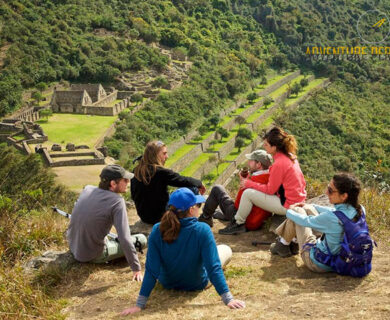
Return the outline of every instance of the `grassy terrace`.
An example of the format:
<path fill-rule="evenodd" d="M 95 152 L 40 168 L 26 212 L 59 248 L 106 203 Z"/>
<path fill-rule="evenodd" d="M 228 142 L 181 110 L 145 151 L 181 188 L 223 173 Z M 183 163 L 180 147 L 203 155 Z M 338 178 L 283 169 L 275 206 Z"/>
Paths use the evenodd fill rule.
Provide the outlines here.
<path fill-rule="evenodd" d="M 71 142 L 77 145 L 80 144 L 85 144 L 91 147 L 95 144 L 104 131 L 110 127 L 114 123 L 117 118 L 116 116 L 96 116 L 73 114 L 55 114 L 49 118 L 48 122 L 38 121 L 46 135 L 48 135 L 49 143 L 66 143 Z"/>
<path fill-rule="evenodd" d="M 203 164 L 207 162 L 209 158 L 212 154 L 208 153 L 202 153 L 189 164 L 181 173 L 182 175 L 187 176 L 192 176 Z M 214 144 L 207 151 L 218 151 L 228 142 L 235 137 L 239 128 L 239 125 L 236 125 L 233 129 L 229 131 L 229 136 L 221 141 Z M 223 160 L 234 160 L 238 153 L 238 149 L 234 147 L 233 151 Z M 228 163 L 224 163 L 219 166 L 218 172 L 222 172 L 224 169 L 219 168 L 226 168 L 228 165 Z M 250 140 L 245 140 L 247 146 L 250 142 Z"/>
<path fill-rule="evenodd" d="M 302 91 L 296 96 L 293 97 L 286 100 L 286 104 L 284 105 L 288 106 L 292 104 L 298 100 L 303 96 L 309 92 L 311 90 L 320 84 L 324 82 L 327 78 L 317 78 L 309 83 L 308 86 L 304 87 Z"/>
<path fill-rule="evenodd" d="M 269 96 L 270 98 L 275 99 L 285 92 L 286 92 L 288 88 L 288 84 L 285 84 L 276 90 L 272 92 Z M 291 82 L 291 87 L 294 83 L 299 82 L 301 82 L 299 81 L 305 77 L 302 75 L 300 75 Z"/>
<path fill-rule="evenodd" d="M 189 145 L 185 144 L 174 152 L 167 161 L 166 166 L 169 167 L 181 158 L 187 153 L 191 151 L 196 145 Z M 231 114 L 227 115 L 220 120 L 219 125 L 221 127 L 227 124 L 232 119 L 233 115 L 239 115 L 246 110 L 252 106 L 253 104 L 262 99 L 262 97 L 259 97 L 250 104 L 246 103 L 245 108 L 238 108 L 233 112 Z M 258 85 L 255 89 L 256 93 L 257 92 L 273 84 L 287 76 L 288 76 L 294 72 L 290 72 L 285 74 L 279 75 L 272 74 L 266 85 Z M 210 130 L 203 134 L 200 138 L 196 140 L 192 140 L 191 143 L 199 143 L 208 138 L 216 131 L 214 130 Z M 260 109 L 256 111 L 256 114 L 252 114 L 250 117 L 251 120 L 247 120 L 248 122 L 252 121 L 262 114 L 261 113 L 265 111 L 265 109 Z M 243 97 L 252 91 L 250 90 L 244 94 L 239 96 Z"/>

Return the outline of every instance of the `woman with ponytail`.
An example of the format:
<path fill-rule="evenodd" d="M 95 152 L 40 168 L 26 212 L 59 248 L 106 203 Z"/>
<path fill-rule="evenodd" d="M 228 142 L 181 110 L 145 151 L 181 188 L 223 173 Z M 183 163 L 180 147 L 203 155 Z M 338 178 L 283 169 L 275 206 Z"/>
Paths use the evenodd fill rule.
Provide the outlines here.
<path fill-rule="evenodd" d="M 296 204 L 287 211 L 287 219 L 276 229 L 276 233 L 280 236 L 279 241 L 271 245 L 271 253 L 286 257 L 290 256 L 288 243 L 295 237 L 297 238 L 302 259 L 307 268 L 312 271 L 319 273 L 333 271 L 333 268 L 328 264 L 329 259 L 323 259 L 323 256 L 328 254 L 337 255 L 341 249 L 341 243 L 344 236 L 344 225 L 338 217 L 336 213 L 341 211 L 347 218 L 355 222 L 359 220 L 364 211 L 363 207 L 359 203 L 358 199 L 361 188 L 360 183 L 356 177 L 348 173 L 340 173 L 333 176 L 327 187 L 326 192 L 330 203 L 335 207 L 327 207 L 316 205 L 311 205 L 302 203 Z M 322 233 L 322 237 L 318 239 L 313 234 L 312 229 Z"/>
<path fill-rule="evenodd" d="M 228 287 L 222 269 L 231 259 L 232 252 L 229 246 L 223 245 L 216 246 L 212 231 L 208 225 L 197 220 L 201 203 L 205 203 L 205 198 L 200 195 L 195 195 L 189 188 L 179 188 L 171 194 L 168 204 L 169 208 L 164 215 L 160 223 L 154 225 L 148 241 L 148 249 L 145 268 L 145 274 L 141 289 L 135 306 L 122 311 L 122 316 L 141 311 L 145 306 L 148 298 L 158 279 L 164 288 L 188 291 L 202 290 L 206 288 L 210 280 L 225 304 L 232 309 L 245 308 L 245 302 L 233 299 Z"/>
<path fill-rule="evenodd" d="M 269 169 L 269 179 L 267 184 L 261 184 L 240 176 L 240 188 L 244 190 L 238 210 L 232 221 L 226 228 L 219 230 L 219 234 L 236 234 L 245 232 L 245 222 L 254 205 L 267 211 L 280 215 L 286 215 L 286 211 L 292 204 L 304 202 L 306 198 L 305 181 L 303 174 L 298 163 L 296 154 L 297 150 L 297 144 L 294 136 L 287 133 L 282 129 L 278 127 L 274 127 L 264 135 L 263 146 L 266 152 L 272 155 L 274 161 L 272 165 Z"/>

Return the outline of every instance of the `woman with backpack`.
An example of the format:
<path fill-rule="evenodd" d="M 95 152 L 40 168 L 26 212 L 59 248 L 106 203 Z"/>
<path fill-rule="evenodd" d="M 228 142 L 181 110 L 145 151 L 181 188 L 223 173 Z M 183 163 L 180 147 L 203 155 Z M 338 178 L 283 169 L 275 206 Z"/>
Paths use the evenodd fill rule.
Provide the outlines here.
<path fill-rule="evenodd" d="M 368 229 L 365 219 L 365 212 L 358 199 L 361 188 L 360 183 L 356 177 L 348 173 L 339 173 L 334 175 L 327 187 L 326 192 L 330 202 L 335 208 L 300 203 L 292 206 L 287 212 L 287 219 L 277 228 L 276 232 L 280 237 L 279 241 L 271 245 L 271 252 L 284 257 L 289 248 L 288 244 L 295 237 L 297 238 L 302 259 L 307 268 L 314 272 L 322 272 L 335 271 L 341 274 L 346 274 L 354 276 L 363 276 L 371 271 L 372 243 L 368 233 Z M 312 229 L 322 232 L 322 237 L 318 239 L 313 234 Z M 356 241 L 353 246 L 348 245 L 348 241 Z M 342 253 L 349 256 L 337 259 Z M 347 244 L 342 246 L 342 241 Z"/>
<path fill-rule="evenodd" d="M 232 309 L 237 309 L 245 307 L 245 303 L 239 300 L 235 300 L 229 290 L 222 269 L 231 259 L 232 251 L 227 245 L 216 246 L 212 232 L 209 226 L 205 223 L 198 222 L 200 205 L 206 201 L 202 195 L 195 195 L 189 188 L 180 188 L 172 193 L 168 203 L 169 209 L 164 215 L 161 221 L 154 226 L 149 237 L 144 280 L 135 306 L 124 310 L 121 315 L 131 314 L 141 311 L 145 306 L 148 298 L 158 279 L 164 288 L 188 291 L 202 290 L 206 288 L 210 280 L 225 304 Z"/>

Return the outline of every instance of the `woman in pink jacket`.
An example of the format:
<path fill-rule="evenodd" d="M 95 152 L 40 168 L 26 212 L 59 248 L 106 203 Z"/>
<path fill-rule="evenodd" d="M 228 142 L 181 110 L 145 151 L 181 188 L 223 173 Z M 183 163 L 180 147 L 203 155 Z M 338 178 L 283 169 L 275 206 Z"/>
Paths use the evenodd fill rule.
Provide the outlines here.
<path fill-rule="evenodd" d="M 238 211 L 231 222 L 226 228 L 219 230 L 219 234 L 236 234 L 245 232 L 245 221 L 251 210 L 253 205 L 261 208 L 267 211 L 280 215 L 286 215 L 286 211 L 292 204 L 304 202 L 306 198 L 305 182 L 304 177 L 296 157 L 297 145 L 294 136 L 288 134 L 282 129 L 278 127 L 274 127 L 264 135 L 264 139 L 263 146 L 266 151 L 273 156 L 274 161 L 269 170 L 269 182 L 266 184 L 262 184 L 240 177 L 240 187 L 246 189 L 243 193 Z M 283 205 L 279 194 L 277 194 L 281 187 L 283 187 L 285 200 Z"/>

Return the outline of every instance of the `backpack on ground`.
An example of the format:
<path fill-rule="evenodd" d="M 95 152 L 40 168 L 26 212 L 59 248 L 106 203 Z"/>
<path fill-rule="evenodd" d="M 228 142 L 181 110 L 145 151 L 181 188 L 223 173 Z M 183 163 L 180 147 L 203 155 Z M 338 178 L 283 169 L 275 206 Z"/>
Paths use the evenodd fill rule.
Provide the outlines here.
<path fill-rule="evenodd" d="M 340 252 L 336 255 L 332 255 L 326 241 L 325 242 L 328 251 L 327 255 L 317 248 L 315 250 L 315 258 L 320 262 L 332 267 L 337 274 L 348 275 L 355 277 L 364 277 L 372 270 L 371 260 L 372 261 L 373 248 L 376 243 L 371 239 L 366 221 L 364 208 L 362 207 L 361 217 L 355 222 L 347 217 L 340 211 L 334 211 L 335 214 L 342 223 L 344 228 L 344 236 L 341 245 Z"/>

